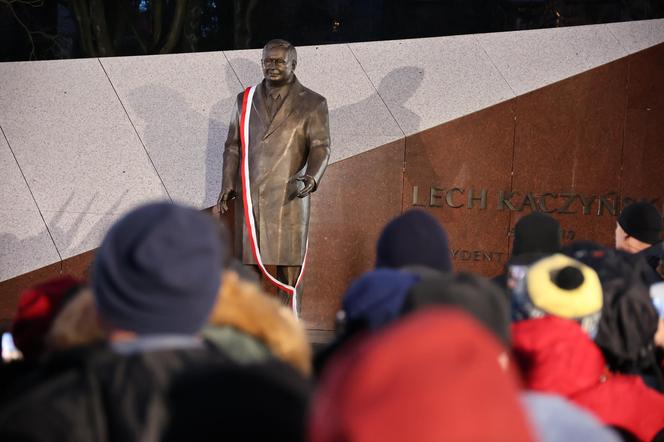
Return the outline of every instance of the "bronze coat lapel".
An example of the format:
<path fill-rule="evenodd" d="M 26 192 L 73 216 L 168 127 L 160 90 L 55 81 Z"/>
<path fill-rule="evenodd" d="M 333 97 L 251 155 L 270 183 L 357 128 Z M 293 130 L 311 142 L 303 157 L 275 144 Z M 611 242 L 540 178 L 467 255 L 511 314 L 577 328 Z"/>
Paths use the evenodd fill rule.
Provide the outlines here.
<path fill-rule="evenodd" d="M 301 86 L 296 77 L 290 88 L 289 92 L 263 137 L 263 141 L 268 137 L 287 120 L 288 116 L 295 110 L 295 103 L 301 91 Z"/>

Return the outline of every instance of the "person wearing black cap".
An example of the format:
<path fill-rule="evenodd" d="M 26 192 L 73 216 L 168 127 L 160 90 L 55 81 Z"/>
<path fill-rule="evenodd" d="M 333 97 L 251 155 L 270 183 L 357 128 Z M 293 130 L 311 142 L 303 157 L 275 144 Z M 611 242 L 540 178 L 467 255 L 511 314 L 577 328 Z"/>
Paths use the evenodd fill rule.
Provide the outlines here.
<path fill-rule="evenodd" d="M 513 265 L 524 266 L 528 266 L 542 258 L 560 251 L 562 246 L 562 230 L 558 221 L 549 215 L 538 212 L 534 212 L 521 217 L 515 225 L 512 246 L 511 255 L 503 273 L 493 278 L 492 281 L 504 289 L 508 289 L 508 277 L 509 267 Z"/>
<path fill-rule="evenodd" d="M 652 284 L 664 280 L 664 243 L 661 238 L 663 227 L 662 216 L 654 205 L 644 202 L 634 202 L 623 209 L 618 219 L 615 232 L 615 245 L 616 249 L 644 257 L 654 271 L 648 283 Z"/>
<path fill-rule="evenodd" d="M 549 215 L 538 212 L 534 212 L 520 218 L 516 224 L 514 230 L 514 238 L 512 246 L 512 256 L 519 256 L 525 254 L 540 254 L 547 255 L 559 252 L 562 246 L 562 231 L 559 222 Z"/>
<path fill-rule="evenodd" d="M 377 242 L 376 259 L 376 268 L 387 268 L 398 269 L 408 266 L 423 266 L 443 272 L 452 272 L 452 262 L 447 233 L 441 224 L 432 215 L 422 210 L 416 209 L 407 211 L 391 221 L 385 226 Z"/>

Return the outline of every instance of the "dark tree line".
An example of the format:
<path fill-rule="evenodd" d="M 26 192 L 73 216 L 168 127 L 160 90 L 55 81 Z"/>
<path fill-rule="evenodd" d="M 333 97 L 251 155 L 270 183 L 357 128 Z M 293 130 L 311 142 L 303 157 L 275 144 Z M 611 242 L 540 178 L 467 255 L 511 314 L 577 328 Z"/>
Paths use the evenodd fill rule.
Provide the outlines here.
<path fill-rule="evenodd" d="M 0 12 L 2 60 L 85 57 L 191 52 L 215 48 L 210 42 L 221 43 L 221 25 L 217 11 L 217 2 L 204 0 L 0 0 Z"/>
<path fill-rule="evenodd" d="M 588 24 L 664 17 L 664 0 L 0 0 L 0 61 L 147 54 L 254 48 L 260 47 L 271 38 L 286 38 L 298 45 L 424 37 Z"/>

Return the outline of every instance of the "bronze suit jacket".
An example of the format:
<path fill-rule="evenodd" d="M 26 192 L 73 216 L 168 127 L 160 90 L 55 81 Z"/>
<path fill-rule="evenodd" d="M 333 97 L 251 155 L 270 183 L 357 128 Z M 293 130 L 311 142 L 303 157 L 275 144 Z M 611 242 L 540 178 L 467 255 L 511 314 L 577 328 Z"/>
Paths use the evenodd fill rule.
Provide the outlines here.
<path fill-rule="evenodd" d="M 294 179 L 305 174 L 313 176 L 318 186 L 328 163 L 330 152 L 330 141 L 327 103 L 324 97 L 306 88 L 295 78 L 274 119 L 270 121 L 265 101 L 265 80 L 261 83 L 254 94 L 249 123 L 249 171 L 254 212 L 261 257 L 265 265 L 300 266 L 304 257 L 310 210 L 310 197 L 299 198 L 294 195 L 304 185 Z M 239 131 L 239 116 L 241 111 L 243 92 L 237 96 L 236 109 L 230 125 L 223 156 L 222 188 L 232 188 L 241 195 L 242 189 L 240 169 L 241 157 Z M 236 239 L 242 231 L 241 257 L 245 264 L 255 264 L 244 223 L 242 197 L 238 195 L 235 208 Z"/>

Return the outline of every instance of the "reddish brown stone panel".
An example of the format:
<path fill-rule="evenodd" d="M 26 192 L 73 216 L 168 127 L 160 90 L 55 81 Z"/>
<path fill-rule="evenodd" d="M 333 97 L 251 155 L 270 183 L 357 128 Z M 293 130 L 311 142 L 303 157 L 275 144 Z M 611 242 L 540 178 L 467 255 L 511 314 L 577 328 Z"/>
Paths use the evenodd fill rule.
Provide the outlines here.
<path fill-rule="evenodd" d="M 409 137 L 404 141 L 394 142 L 330 166 L 318 192 L 312 198 L 312 215 L 310 223 L 310 248 L 304 285 L 302 312 L 306 327 L 312 330 L 331 330 L 341 298 L 351 280 L 374 266 L 376 240 L 385 223 L 413 204 L 413 187 L 419 188 L 416 204 L 424 205 L 447 229 L 455 256 L 455 268 L 491 276 L 501 271 L 508 249 L 507 231 L 522 216 L 532 210 L 551 211 L 567 232 L 567 239 L 589 239 L 612 245 L 615 219 L 604 206 L 601 216 L 600 195 L 609 206 L 619 194 L 635 198 L 660 198 L 660 209 L 664 201 L 664 132 L 662 128 L 664 115 L 664 45 L 660 45 L 516 98 Z M 93 251 L 0 283 L 0 321 L 11 319 L 20 292 L 30 286 L 64 273 L 86 278 L 94 255 Z M 509 204 L 500 204 L 500 191 L 508 197 Z M 482 208 L 482 191 L 486 191 L 486 208 Z"/>
<path fill-rule="evenodd" d="M 471 271 L 488 276 L 497 275 L 503 269 L 507 251 L 507 236 L 510 212 L 497 210 L 497 198 L 500 190 L 510 190 L 514 128 L 514 99 L 408 137 L 406 141 L 406 167 L 404 191 L 404 210 L 419 204 L 438 219 L 448 232 L 455 270 Z M 483 191 L 485 196 L 485 209 L 482 202 Z M 417 186 L 417 197 L 414 196 L 414 186 Z M 472 201 L 468 198 L 480 198 Z"/>
<path fill-rule="evenodd" d="M 74 276 L 83 280 L 88 281 L 90 277 L 92 265 L 97 249 L 92 250 L 67 259 L 62 261 L 62 273 Z"/>
<path fill-rule="evenodd" d="M 333 164 L 328 167 L 319 189 L 312 197 L 312 204 L 307 262 L 303 284 L 302 317 L 308 329 L 333 330 L 335 314 L 340 305 L 340 301 L 350 281 L 372 268 L 375 261 L 375 243 L 384 225 L 401 212 L 404 147 L 403 141 L 397 141 Z"/>
<path fill-rule="evenodd" d="M 664 212 L 664 66 L 664 43 L 655 47 L 642 51 L 629 57 L 628 97 L 627 114 L 624 137 L 622 194 L 627 197 L 638 198 L 658 199 L 658 208 Z"/>
<path fill-rule="evenodd" d="M 606 202 L 612 203 L 620 190 L 621 162 L 626 97 L 627 59 L 621 59 L 517 98 L 516 112 L 517 118 L 514 154 L 514 170 L 513 191 L 518 192 L 512 200 L 518 210 L 526 201 L 522 211 L 513 215 L 512 225 L 523 215 L 530 212 L 535 201 L 535 210 L 551 211 L 566 232 L 566 239 L 584 239 L 597 241 L 609 245 L 613 243 L 615 219 L 604 206 L 600 217 L 600 196 L 605 196 Z M 608 192 L 614 192 L 613 198 L 607 198 Z M 532 192 L 533 199 L 528 199 L 528 192 Z"/>
<path fill-rule="evenodd" d="M 664 75 L 664 43 L 658 45 L 628 56 L 629 67 L 628 84 L 628 100 L 627 105 L 629 109 L 662 109 L 664 106 L 664 86 L 662 83 L 662 75 Z"/>
<path fill-rule="evenodd" d="M 39 284 L 48 280 L 65 274 L 70 275 L 85 281 L 89 280 L 91 266 L 97 249 L 66 259 L 61 262 L 50 265 L 0 283 L 0 320 L 11 318 L 16 308 L 18 299 L 21 292 L 30 287 Z"/>

